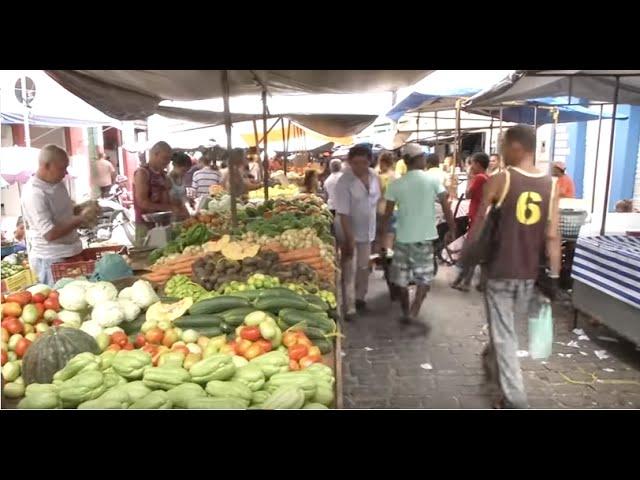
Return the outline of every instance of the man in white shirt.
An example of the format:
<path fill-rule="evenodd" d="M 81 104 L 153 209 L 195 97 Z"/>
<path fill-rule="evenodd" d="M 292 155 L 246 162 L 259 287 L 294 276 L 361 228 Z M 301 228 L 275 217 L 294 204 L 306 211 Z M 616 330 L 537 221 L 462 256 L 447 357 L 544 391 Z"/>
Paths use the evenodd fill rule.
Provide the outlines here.
<path fill-rule="evenodd" d="M 335 217 L 335 191 L 336 185 L 338 181 L 342 175 L 341 168 L 342 170 L 342 161 L 339 159 L 333 158 L 330 163 L 330 174 L 327 178 L 324 183 L 324 189 L 327 195 L 327 205 L 329 209 Z"/>
<path fill-rule="evenodd" d="M 342 279 L 346 313 L 345 320 L 352 320 L 357 310 L 363 311 L 366 307 L 365 298 L 368 289 L 369 271 L 369 262 L 371 251 L 371 243 L 375 239 L 377 204 L 381 194 L 379 177 L 369 166 L 372 156 L 370 149 L 361 145 L 356 145 L 349 150 L 348 159 L 350 168 L 344 171 L 336 184 L 334 202 L 336 214 L 335 222 L 336 236 L 341 249 Z"/>
<path fill-rule="evenodd" d="M 95 214 L 90 208 L 86 208 L 78 213 L 63 182 L 67 172 L 69 160 L 67 153 L 62 149 L 54 145 L 47 145 L 40 151 L 38 171 L 26 184 L 22 194 L 22 201 L 28 241 L 30 245 L 29 258 L 30 264 L 37 274 L 39 282 L 52 286 L 54 282 L 51 270 L 51 265 L 78 254 L 84 249 L 76 229 L 93 219 Z"/>
<path fill-rule="evenodd" d="M 196 197 L 209 196 L 209 187 L 212 185 L 222 185 L 222 175 L 218 170 L 214 168 L 215 162 L 209 155 L 201 157 L 201 161 L 204 167 L 193 174 L 192 187 L 196 190 Z"/>

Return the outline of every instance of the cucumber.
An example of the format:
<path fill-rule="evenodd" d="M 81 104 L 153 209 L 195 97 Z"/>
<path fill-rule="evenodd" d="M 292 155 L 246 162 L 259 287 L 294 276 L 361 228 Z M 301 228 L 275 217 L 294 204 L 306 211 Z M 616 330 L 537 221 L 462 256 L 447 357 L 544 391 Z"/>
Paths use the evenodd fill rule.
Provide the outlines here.
<path fill-rule="evenodd" d="M 215 337 L 221 335 L 226 332 L 222 330 L 221 326 L 211 326 L 209 327 L 193 327 L 194 330 L 198 332 L 199 335 L 207 337 Z"/>
<path fill-rule="evenodd" d="M 251 301 L 255 300 L 260 294 L 262 290 L 247 290 L 234 292 L 227 294 L 229 295 L 247 299 L 247 300 Z"/>
<path fill-rule="evenodd" d="M 326 333 L 322 330 L 318 328 L 310 326 L 306 324 L 301 324 L 293 326 L 286 327 L 292 331 L 301 331 L 305 333 L 309 339 L 311 339 L 315 345 L 317 339 L 318 340 L 325 339 Z"/>
<path fill-rule="evenodd" d="M 143 312 L 134 320 L 130 322 L 123 322 L 119 325 L 124 331 L 128 335 L 134 335 L 140 332 L 140 328 L 145 321 L 146 313 Z"/>
<path fill-rule="evenodd" d="M 221 329 L 223 333 L 228 334 L 233 332 L 235 328 L 229 325 L 224 321 L 220 323 L 220 329 Z"/>
<path fill-rule="evenodd" d="M 162 296 L 158 299 L 163 303 L 174 303 L 178 302 L 183 299 L 180 298 L 168 296 Z"/>
<path fill-rule="evenodd" d="M 223 312 L 235 308 L 251 306 L 248 300 L 240 297 L 232 296 L 221 296 L 208 299 L 196 303 L 189 308 L 189 313 L 192 315 L 207 314 L 213 314 Z"/>
<path fill-rule="evenodd" d="M 321 298 L 317 295 L 307 294 L 308 295 L 303 295 L 303 298 L 310 304 L 316 305 L 321 311 L 326 312 L 330 310 L 330 306 Z"/>
<path fill-rule="evenodd" d="M 301 297 L 295 298 L 296 297 L 278 296 L 269 296 L 267 297 L 259 297 L 254 303 L 255 308 L 259 310 L 268 311 L 276 313 L 285 308 L 291 308 L 303 310 L 307 310 L 309 308 L 309 304 Z"/>
<path fill-rule="evenodd" d="M 174 326 L 184 329 L 195 329 L 211 327 L 219 327 L 223 320 L 222 316 L 210 314 L 201 314 L 199 315 L 186 315 L 173 321 Z"/>
<path fill-rule="evenodd" d="M 290 326 L 305 321 L 307 326 L 318 328 L 322 330 L 326 333 L 331 333 L 335 331 L 336 327 L 336 322 L 327 317 L 326 314 L 320 315 L 321 314 L 307 312 L 294 309 L 284 309 L 280 311 L 279 316 L 286 324 Z"/>
<path fill-rule="evenodd" d="M 333 341 L 329 339 L 325 338 L 317 338 L 313 340 L 313 344 L 318 347 L 323 355 L 326 354 L 330 353 L 333 349 Z"/>
<path fill-rule="evenodd" d="M 270 288 L 258 290 L 259 294 L 258 297 L 262 298 L 267 297 L 272 297 L 279 296 L 277 297 L 285 296 L 297 298 L 301 298 L 301 295 L 287 288 L 281 287 L 273 287 L 275 288 Z"/>
<path fill-rule="evenodd" d="M 252 307 L 242 307 L 238 308 L 235 308 L 219 314 L 224 320 L 225 323 L 230 326 L 235 328 L 243 323 L 245 317 L 252 312 L 256 311 L 256 309 Z"/>

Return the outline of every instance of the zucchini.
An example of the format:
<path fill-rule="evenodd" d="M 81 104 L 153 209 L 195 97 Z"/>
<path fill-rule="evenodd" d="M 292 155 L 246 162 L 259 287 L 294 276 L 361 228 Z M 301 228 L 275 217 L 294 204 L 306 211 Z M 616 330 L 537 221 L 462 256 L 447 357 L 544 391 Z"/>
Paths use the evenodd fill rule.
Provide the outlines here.
<path fill-rule="evenodd" d="M 287 288 L 281 287 L 273 287 L 275 288 L 270 288 L 258 290 L 259 293 L 258 298 L 271 297 L 278 297 L 285 296 L 297 298 L 301 298 L 301 295 Z"/>
<path fill-rule="evenodd" d="M 285 308 L 291 308 L 303 310 L 308 310 L 309 305 L 302 297 L 294 298 L 296 297 L 278 296 L 270 296 L 266 297 L 259 297 L 254 303 L 255 308 L 259 310 L 268 311 L 276 313 Z"/>
<path fill-rule="evenodd" d="M 323 299 L 316 295 L 310 294 L 306 294 L 308 295 L 303 295 L 303 298 L 310 304 L 316 305 L 321 311 L 326 312 L 330 310 L 330 307 Z"/>
<path fill-rule="evenodd" d="M 325 338 L 315 338 L 317 339 L 313 339 L 313 344 L 318 347 L 323 355 L 326 354 L 330 353 L 333 349 L 333 341 L 329 339 Z"/>
<path fill-rule="evenodd" d="M 130 322 L 123 322 L 119 325 L 124 331 L 128 336 L 138 334 L 142 325 L 145 321 L 146 314 L 147 313 L 143 312 L 134 320 Z"/>
<path fill-rule="evenodd" d="M 333 333 L 336 329 L 336 322 L 324 315 L 320 315 L 316 313 L 312 313 L 293 309 L 284 309 L 280 311 L 279 317 L 288 325 L 291 326 L 304 321 L 308 326 L 317 328 L 322 330 L 326 333 Z"/>
<path fill-rule="evenodd" d="M 257 310 L 252 307 L 238 307 L 219 314 L 223 319 L 226 324 L 230 326 L 235 328 L 243 323 L 244 319 L 248 314 L 252 313 Z"/>
<path fill-rule="evenodd" d="M 163 303 L 174 303 L 178 302 L 182 300 L 182 298 L 167 296 L 161 296 L 160 298 L 159 296 L 159 301 Z"/>
<path fill-rule="evenodd" d="M 211 326 L 209 327 L 191 327 L 196 331 L 197 331 L 199 335 L 211 338 L 211 337 L 215 337 L 221 335 L 225 333 L 220 326 Z"/>
<path fill-rule="evenodd" d="M 202 314 L 198 315 L 185 315 L 173 321 L 173 325 L 180 328 L 185 329 L 189 328 L 194 329 L 212 327 L 219 327 L 223 320 L 223 319 L 220 315 L 206 314 Z"/>
<path fill-rule="evenodd" d="M 228 295 L 248 299 L 246 300 L 252 301 L 256 299 L 261 293 L 261 290 L 248 290 L 233 292 L 228 294 Z"/>
<path fill-rule="evenodd" d="M 218 296 L 220 297 L 211 298 L 195 303 L 189 309 L 189 313 L 192 315 L 207 314 L 213 314 L 223 312 L 234 308 L 245 307 L 249 307 L 250 305 L 249 301 L 243 298 L 235 296 Z"/>

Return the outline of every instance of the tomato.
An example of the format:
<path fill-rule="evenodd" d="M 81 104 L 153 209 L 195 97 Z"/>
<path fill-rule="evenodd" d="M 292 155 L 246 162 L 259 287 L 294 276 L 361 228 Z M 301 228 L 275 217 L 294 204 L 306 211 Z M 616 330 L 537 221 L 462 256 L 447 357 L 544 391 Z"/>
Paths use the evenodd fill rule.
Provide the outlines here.
<path fill-rule="evenodd" d="M 45 295 L 41 294 L 42 293 L 38 293 L 32 296 L 32 303 L 43 303 L 46 299 Z"/>
<path fill-rule="evenodd" d="M 244 327 L 240 332 L 241 338 L 254 342 L 261 338 L 260 330 L 258 326 L 254 326 L 250 327 Z"/>
<path fill-rule="evenodd" d="M 47 298 L 49 299 L 53 299 L 57 300 L 59 297 L 59 292 L 55 290 L 52 290 L 49 294 Z"/>
<path fill-rule="evenodd" d="M 30 292 L 25 291 L 23 292 L 19 292 L 11 294 L 6 297 L 6 300 L 8 303 L 13 302 L 17 303 L 21 306 L 24 306 L 31 302 L 32 296 Z"/>
<path fill-rule="evenodd" d="M 161 345 L 159 346 L 158 346 L 154 355 L 152 355 L 152 364 L 155 366 L 159 365 L 158 364 L 159 358 L 165 353 L 170 351 L 169 348 L 162 345 Z"/>
<path fill-rule="evenodd" d="M 120 351 L 121 349 L 120 345 L 114 343 L 114 344 L 109 345 L 109 347 L 107 347 L 106 351 Z"/>
<path fill-rule="evenodd" d="M 21 338 L 18 342 L 15 348 L 16 356 L 17 354 L 18 358 L 22 358 L 31 344 L 32 342 L 26 338 Z"/>
<path fill-rule="evenodd" d="M 304 357 L 308 355 L 308 347 L 299 343 L 288 348 L 288 351 L 290 359 L 297 361 Z"/>
<path fill-rule="evenodd" d="M 157 327 L 155 327 L 148 330 L 145 335 L 146 340 L 150 343 L 159 345 L 162 343 L 164 336 L 164 331 Z"/>
<path fill-rule="evenodd" d="M 306 356 L 302 358 L 301 358 L 299 362 L 301 368 L 304 369 L 317 362 L 317 360 L 315 360 L 310 356 Z"/>
<path fill-rule="evenodd" d="M 262 353 L 266 353 L 272 350 L 272 345 L 270 341 L 262 339 L 258 339 L 255 343 L 261 347 Z"/>
<path fill-rule="evenodd" d="M 244 352 L 244 357 L 248 360 L 250 360 L 264 353 L 262 349 L 258 343 L 257 342 L 253 344 Z"/>
<path fill-rule="evenodd" d="M 134 345 L 128 342 L 123 346 L 124 351 L 125 350 L 132 350 L 134 349 Z"/>
<path fill-rule="evenodd" d="M 313 343 L 308 338 L 304 337 L 299 337 L 298 340 L 297 344 L 299 345 L 303 345 L 309 349 L 313 347 Z"/>
<path fill-rule="evenodd" d="M 139 348 L 141 348 L 145 346 L 147 342 L 146 341 L 144 334 L 140 333 L 138 333 L 135 339 L 135 346 Z"/>
<path fill-rule="evenodd" d="M 158 346 L 147 343 L 140 349 L 150 354 L 153 357 L 157 351 L 158 347 Z"/>
<path fill-rule="evenodd" d="M 38 312 L 38 320 L 39 320 L 43 319 L 44 315 L 44 313 L 46 310 L 43 303 L 35 303 L 35 306 Z"/>
<path fill-rule="evenodd" d="M 123 332 L 114 332 L 111 336 L 110 340 L 112 344 L 116 344 L 120 346 L 120 347 L 124 347 L 128 342 L 128 336 Z"/>
<path fill-rule="evenodd" d="M 289 370 L 291 371 L 295 371 L 300 370 L 300 365 L 295 360 L 291 359 L 290 358 L 289 365 Z"/>
<path fill-rule="evenodd" d="M 253 344 L 252 342 L 246 339 L 240 339 L 240 340 L 236 342 L 236 344 L 235 351 L 240 355 L 244 356 L 244 355 L 247 351 Z"/>
<path fill-rule="evenodd" d="M 1 366 L 4 366 L 6 362 L 7 364 L 8 358 L 8 353 L 4 350 L 3 349 L 0 353 L 1 357 Z"/>
<path fill-rule="evenodd" d="M 180 340 L 180 336 L 178 332 L 173 328 L 171 328 L 165 331 L 164 330 L 163 338 L 161 343 L 165 346 L 170 347 L 175 343 Z"/>
<path fill-rule="evenodd" d="M 3 305 L 2 313 L 3 317 L 14 317 L 19 318 L 22 312 L 22 305 L 17 302 L 11 301 L 4 304 Z"/>
<path fill-rule="evenodd" d="M 296 344 L 298 340 L 298 334 L 297 332 L 287 331 L 283 336 L 282 340 L 282 344 L 287 347 L 288 347 L 292 346 Z"/>
<path fill-rule="evenodd" d="M 57 312 L 59 312 L 61 309 L 59 302 L 57 298 L 49 298 L 44 301 L 44 306 L 46 310 L 53 310 Z"/>
<path fill-rule="evenodd" d="M 59 326 L 63 324 L 64 322 L 57 318 L 52 321 L 52 326 Z"/>
<path fill-rule="evenodd" d="M 12 335 L 19 333 L 23 333 L 24 329 L 24 325 L 18 318 L 14 317 L 6 317 L 5 319 L 6 323 L 2 326 Z"/>
<path fill-rule="evenodd" d="M 185 356 L 185 357 L 190 353 L 191 353 L 189 349 L 186 345 L 182 344 L 174 345 L 171 349 L 172 352 L 182 352 Z"/>
<path fill-rule="evenodd" d="M 321 358 L 322 356 L 322 354 L 319 348 L 320 347 L 314 346 L 310 348 L 309 349 L 308 355 Z"/>

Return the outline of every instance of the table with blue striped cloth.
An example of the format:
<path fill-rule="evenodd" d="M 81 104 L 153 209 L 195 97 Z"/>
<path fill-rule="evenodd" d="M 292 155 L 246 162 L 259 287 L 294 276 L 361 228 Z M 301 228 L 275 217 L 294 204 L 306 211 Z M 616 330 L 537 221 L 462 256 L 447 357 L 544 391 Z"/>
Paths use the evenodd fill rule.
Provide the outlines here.
<path fill-rule="evenodd" d="M 628 236 L 612 236 L 583 237 L 578 239 L 575 251 L 572 273 L 573 278 L 634 307 L 640 309 L 640 238 Z"/>

